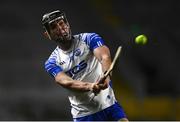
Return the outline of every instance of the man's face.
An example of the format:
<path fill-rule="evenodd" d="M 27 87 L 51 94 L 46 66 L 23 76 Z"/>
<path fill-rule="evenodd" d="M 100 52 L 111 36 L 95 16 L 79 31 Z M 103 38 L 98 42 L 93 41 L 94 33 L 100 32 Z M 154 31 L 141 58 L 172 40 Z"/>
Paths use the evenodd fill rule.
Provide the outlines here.
<path fill-rule="evenodd" d="M 62 41 L 71 40 L 71 34 L 70 27 L 68 23 L 65 23 L 63 19 L 59 19 L 61 20 L 57 20 L 49 24 L 49 33 L 51 37 L 51 39 L 56 41 L 58 42 Z"/>

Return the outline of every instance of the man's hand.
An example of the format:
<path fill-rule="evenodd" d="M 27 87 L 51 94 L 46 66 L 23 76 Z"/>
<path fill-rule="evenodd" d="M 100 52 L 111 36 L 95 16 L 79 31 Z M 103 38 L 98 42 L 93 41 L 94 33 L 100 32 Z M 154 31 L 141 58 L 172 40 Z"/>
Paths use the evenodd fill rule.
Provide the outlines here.
<path fill-rule="evenodd" d="M 102 77 L 100 80 L 95 83 L 93 83 L 92 88 L 93 93 L 96 95 L 102 90 L 106 89 L 107 87 L 108 89 L 109 81 L 110 79 L 106 77 Z"/>
<path fill-rule="evenodd" d="M 97 95 L 101 90 L 101 89 L 97 83 L 93 83 L 92 86 L 92 90 L 95 95 Z"/>
<path fill-rule="evenodd" d="M 97 84 L 100 88 L 100 89 L 104 90 L 104 89 L 108 88 L 110 78 L 109 80 L 109 77 L 102 77 Z"/>

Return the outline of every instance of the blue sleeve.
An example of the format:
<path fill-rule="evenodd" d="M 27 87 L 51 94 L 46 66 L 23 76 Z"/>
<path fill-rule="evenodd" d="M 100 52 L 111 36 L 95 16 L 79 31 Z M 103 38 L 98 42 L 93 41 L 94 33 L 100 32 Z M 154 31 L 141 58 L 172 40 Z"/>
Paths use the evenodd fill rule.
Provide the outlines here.
<path fill-rule="evenodd" d="M 85 42 L 89 45 L 90 49 L 90 50 L 94 50 L 96 48 L 104 45 L 104 41 L 103 40 L 98 34 L 94 33 L 89 33 L 87 34 L 86 35 Z"/>
<path fill-rule="evenodd" d="M 45 68 L 48 73 L 52 76 L 55 77 L 59 72 L 63 71 L 61 67 L 57 65 L 55 59 L 53 58 L 48 59 L 45 63 Z"/>

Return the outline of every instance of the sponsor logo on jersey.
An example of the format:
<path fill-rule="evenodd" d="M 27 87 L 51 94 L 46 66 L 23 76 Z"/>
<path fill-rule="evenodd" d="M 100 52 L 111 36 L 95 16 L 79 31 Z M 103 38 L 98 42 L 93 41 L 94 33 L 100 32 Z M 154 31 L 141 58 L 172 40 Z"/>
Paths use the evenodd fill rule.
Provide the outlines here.
<path fill-rule="evenodd" d="M 65 61 L 63 61 L 58 64 L 62 65 L 65 64 Z"/>
<path fill-rule="evenodd" d="M 78 65 L 75 66 L 71 69 L 66 72 L 66 74 L 70 76 L 71 77 L 77 74 L 81 71 L 87 67 L 87 62 L 86 64 L 85 60 L 81 61 Z"/>

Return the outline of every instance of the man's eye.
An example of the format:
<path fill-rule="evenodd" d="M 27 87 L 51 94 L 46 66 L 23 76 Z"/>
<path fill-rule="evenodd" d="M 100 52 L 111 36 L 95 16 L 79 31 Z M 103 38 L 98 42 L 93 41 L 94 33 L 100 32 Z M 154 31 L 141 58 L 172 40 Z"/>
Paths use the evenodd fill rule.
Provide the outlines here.
<path fill-rule="evenodd" d="M 55 29 L 56 27 L 56 25 L 51 25 L 51 29 Z"/>
<path fill-rule="evenodd" d="M 63 21 L 59 21 L 58 24 L 61 26 L 65 26 L 66 25 Z"/>

